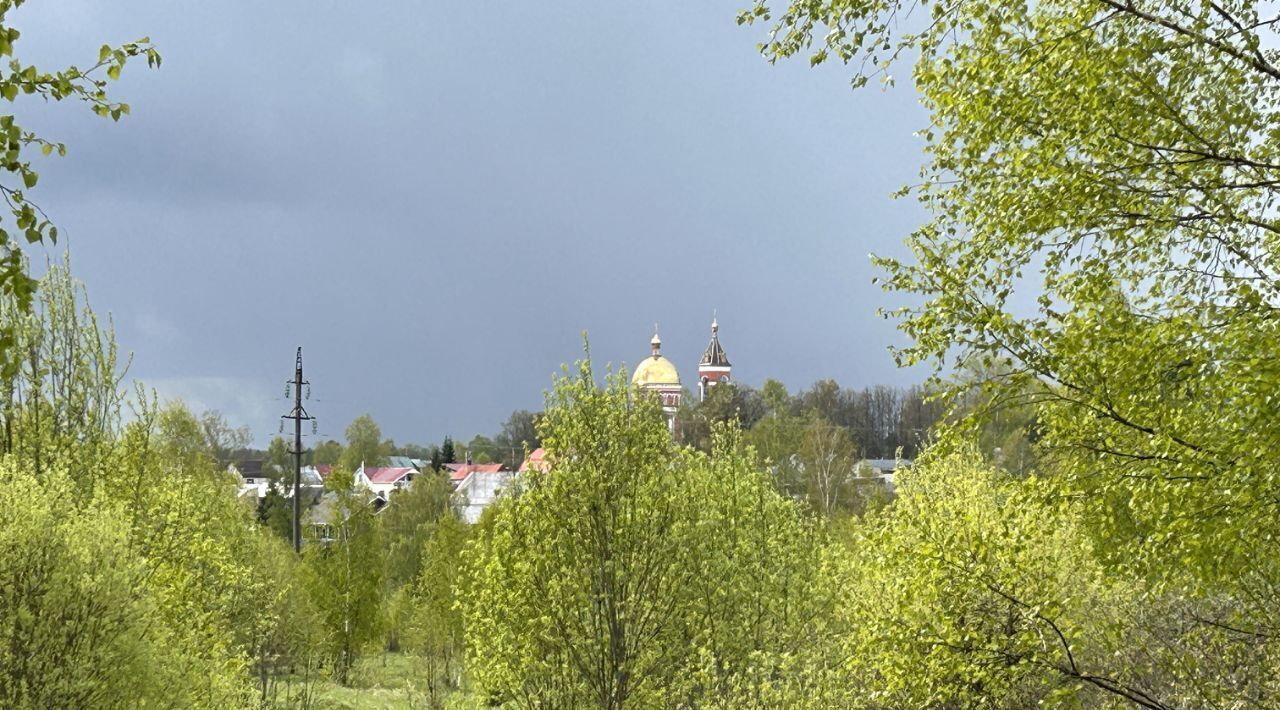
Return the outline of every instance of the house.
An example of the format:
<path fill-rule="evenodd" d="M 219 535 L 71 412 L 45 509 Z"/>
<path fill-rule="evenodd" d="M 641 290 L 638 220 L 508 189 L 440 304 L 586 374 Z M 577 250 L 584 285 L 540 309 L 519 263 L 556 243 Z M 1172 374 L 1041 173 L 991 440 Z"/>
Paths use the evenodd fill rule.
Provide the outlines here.
<path fill-rule="evenodd" d="M 494 502 L 519 474 L 508 470 L 502 470 L 499 464 L 480 466 L 473 466 L 455 488 L 455 496 L 463 521 L 469 524 L 478 522 L 485 508 Z"/>
<path fill-rule="evenodd" d="M 389 501 L 393 491 L 400 490 L 407 487 L 418 473 L 417 469 L 410 467 L 369 467 L 362 465 L 355 475 L 355 483 L 366 487 L 385 501 Z"/>
<path fill-rule="evenodd" d="M 273 482 L 278 480 L 278 473 L 265 467 L 263 459 L 236 461 L 228 465 L 228 472 L 236 475 L 239 479 L 240 485 L 237 495 L 242 497 L 249 496 L 259 499 L 265 497 Z"/>
<path fill-rule="evenodd" d="M 446 464 L 446 468 L 450 471 L 450 480 L 456 488 L 473 472 L 492 473 L 500 472 L 502 469 L 502 464 L 498 463 L 486 464 L 475 464 L 468 463 L 464 464 Z"/>
<path fill-rule="evenodd" d="M 912 464 L 912 460 L 882 459 L 865 459 L 859 462 L 856 469 L 860 477 L 874 480 L 884 486 L 889 493 L 895 493 L 895 474 L 900 469 L 909 469 Z"/>
<path fill-rule="evenodd" d="M 337 540 L 341 527 L 339 519 L 338 496 L 332 492 L 324 492 L 315 499 L 304 514 L 303 529 L 304 540 L 309 544 L 318 544 L 327 545 Z M 372 507 L 375 516 L 387 507 L 388 501 L 380 495 L 372 494 L 367 503 Z"/>

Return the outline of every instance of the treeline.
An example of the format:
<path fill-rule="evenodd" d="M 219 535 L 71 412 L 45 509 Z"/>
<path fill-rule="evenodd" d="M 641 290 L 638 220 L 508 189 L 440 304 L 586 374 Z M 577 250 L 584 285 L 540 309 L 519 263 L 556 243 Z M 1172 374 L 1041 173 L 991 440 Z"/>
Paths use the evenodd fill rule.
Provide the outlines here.
<path fill-rule="evenodd" d="M 679 418 L 681 435 L 685 442 L 707 449 L 710 430 L 715 423 L 733 422 L 749 431 L 766 418 L 797 418 L 816 421 L 845 430 L 850 443 L 861 457 L 875 459 L 914 458 L 927 442 L 931 429 L 941 420 L 944 410 L 929 389 L 918 385 L 904 388 L 880 385 L 858 389 L 843 388 L 832 379 L 820 380 L 809 388 L 792 395 L 780 381 L 769 379 L 760 390 L 738 383 L 713 386 L 703 402 L 687 395 L 683 400 Z"/>
<path fill-rule="evenodd" d="M 780 381 L 769 379 L 761 390 L 737 383 L 713 387 L 705 402 L 686 395 L 677 417 L 676 440 L 708 453 L 713 445 L 712 433 L 717 425 L 729 425 L 744 432 L 743 441 L 754 447 L 769 471 L 771 482 L 781 494 L 806 502 L 823 517 L 861 513 L 869 507 L 881 505 L 891 496 L 888 488 L 870 480 L 873 470 L 860 464 L 864 459 L 909 460 L 917 456 L 943 417 L 944 405 L 929 389 L 919 386 L 900 388 L 879 385 L 858 390 L 843 388 L 833 380 L 823 380 L 791 396 Z M 542 445 L 541 414 L 516 409 L 493 437 L 478 435 L 462 446 L 447 435 L 439 445 L 398 444 L 382 437 L 380 427 L 369 414 L 359 416 L 346 428 L 346 443 L 330 440 L 316 445 L 311 461 L 355 471 L 362 465 L 384 466 L 390 456 L 403 456 L 430 463 L 431 470 L 440 471 L 445 464 L 470 460 L 476 464 L 500 463 L 508 470 L 518 470 L 528 452 Z M 1023 441 L 1026 421 L 1010 418 L 1008 426 L 983 428 L 983 441 L 998 441 L 985 451 L 999 451 L 1000 441 L 1030 461 Z M 262 454 L 267 470 L 287 474 L 292 465 L 286 441 L 276 437 Z M 287 532 L 281 517 L 287 502 L 274 491 L 263 500 L 260 518 Z M 214 432 L 235 432 L 213 412 L 200 417 L 207 429 Z M 978 404 L 971 396 L 960 411 L 968 411 Z"/>
<path fill-rule="evenodd" d="M 769 379 L 760 390 L 737 382 L 712 388 L 705 402 L 686 392 L 679 415 L 678 437 L 683 442 L 707 451 L 710 444 L 710 430 L 714 424 L 732 422 L 748 432 L 766 418 L 803 420 L 843 429 L 857 456 L 870 459 L 914 458 L 926 444 L 933 428 L 941 421 L 946 407 L 936 398 L 936 391 L 920 385 L 901 387 L 879 385 L 858 389 L 844 388 L 832 379 L 822 380 L 792 396 L 781 381 Z M 512 471 L 519 467 L 527 453 L 542 445 L 537 423 L 541 414 L 522 409 L 513 411 L 494 436 L 478 434 L 462 444 L 447 435 L 439 444 L 401 444 L 382 438 L 380 428 L 369 414 L 358 416 L 345 431 L 346 444 L 332 439 L 318 443 L 311 455 L 310 462 L 358 467 L 362 461 L 372 466 L 384 465 L 388 456 L 402 456 L 434 463 L 437 471 L 442 463 L 457 463 L 469 458 L 474 464 L 500 463 Z M 269 461 L 285 461 L 285 440 L 277 439 L 267 451 L 240 450 L 237 457 L 261 456 Z M 215 411 L 201 416 L 214 430 L 233 431 Z"/>

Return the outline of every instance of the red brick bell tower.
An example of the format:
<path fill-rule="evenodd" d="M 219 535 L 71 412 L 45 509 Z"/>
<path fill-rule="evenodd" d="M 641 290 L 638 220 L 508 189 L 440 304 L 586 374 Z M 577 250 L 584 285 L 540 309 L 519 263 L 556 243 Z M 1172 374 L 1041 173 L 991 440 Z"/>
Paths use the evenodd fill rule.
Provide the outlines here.
<path fill-rule="evenodd" d="M 698 374 L 698 382 L 699 400 L 704 402 L 712 386 L 722 383 L 729 383 L 732 367 L 718 338 L 718 322 L 714 315 L 711 326 L 711 340 L 699 363 Z"/>

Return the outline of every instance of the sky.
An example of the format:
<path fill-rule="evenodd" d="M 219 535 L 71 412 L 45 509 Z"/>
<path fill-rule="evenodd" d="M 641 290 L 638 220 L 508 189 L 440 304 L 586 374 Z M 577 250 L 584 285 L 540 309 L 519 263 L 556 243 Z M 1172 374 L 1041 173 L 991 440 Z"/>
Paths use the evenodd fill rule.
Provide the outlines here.
<path fill-rule="evenodd" d="M 319 0 L 188 2 L 30 1 L 9 17 L 22 32 L 15 54 L 46 69 L 94 63 L 99 45 L 150 37 L 165 58 L 159 71 L 131 64 L 111 90 L 133 113 L 116 124 L 76 105 L 18 101 L 18 122 L 68 146 L 68 156 L 36 159 L 42 183 L 29 194 L 57 223 L 72 262 L 96 312 L 112 314 L 122 350 L 134 353 L 129 376 L 198 410 L 215 407 L 265 445 L 288 408 L 284 388 L 301 345 L 321 437 L 339 438 L 350 419 L 367 412 L 400 444 L 495 433 L 513 409 L 539 410 L 554 373 L 582 356 L 584 331 L 596 366 L 634 364 L 647 355 L 655 322 L 684 383 L 693 384 L 714 310 L 736 380 L 756 386 L 773 377 L 795 391 L 827 377 L 851 387 L 917 382 L 923 373 L 895 369 L 888 347 L 903 338 L 875 312 L 904 298 L 880 291 L 868 254 L 902 256 L 904 237 L 926 218 L 918 204 L 889 194 L 917 178 L 926 118 L 902 66 L 897 88 L 850 90 L 848 69 L 837 64 L 811 69 L 804 58 L 770 66 L 755 50 L 766 29 L 737 27 L 734 15 L 747 1 L 603 3 L 584 0 L 342 3 Z"/>

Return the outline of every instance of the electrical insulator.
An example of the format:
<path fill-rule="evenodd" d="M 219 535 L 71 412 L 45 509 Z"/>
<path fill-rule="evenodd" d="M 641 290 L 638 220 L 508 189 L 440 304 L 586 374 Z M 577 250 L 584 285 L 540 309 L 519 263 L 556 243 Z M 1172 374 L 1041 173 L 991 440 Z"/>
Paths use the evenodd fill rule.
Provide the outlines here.
<path fill-rule="evenodd" d="M 285 390 L 285 398 L 288 399 L 290 395 L 291 391 L 289 383 L 286 383 Z"/>
<path fill-rule="evenodd" d="M 318 434 L 318 423 L 314 418 L 312 421 L 312 434 L 314 435 Z"/>
<path fill-rule="evenodd" d="M 279 423 L 279 433 L 283 434 L 284 430 L 284 421 L 282 418 Z"/>
<path fill-rule="evenodd" d="M 308 400 L 311 398 L 311 387 L 309 383 L 306 386 L 305 395 Z"/>

